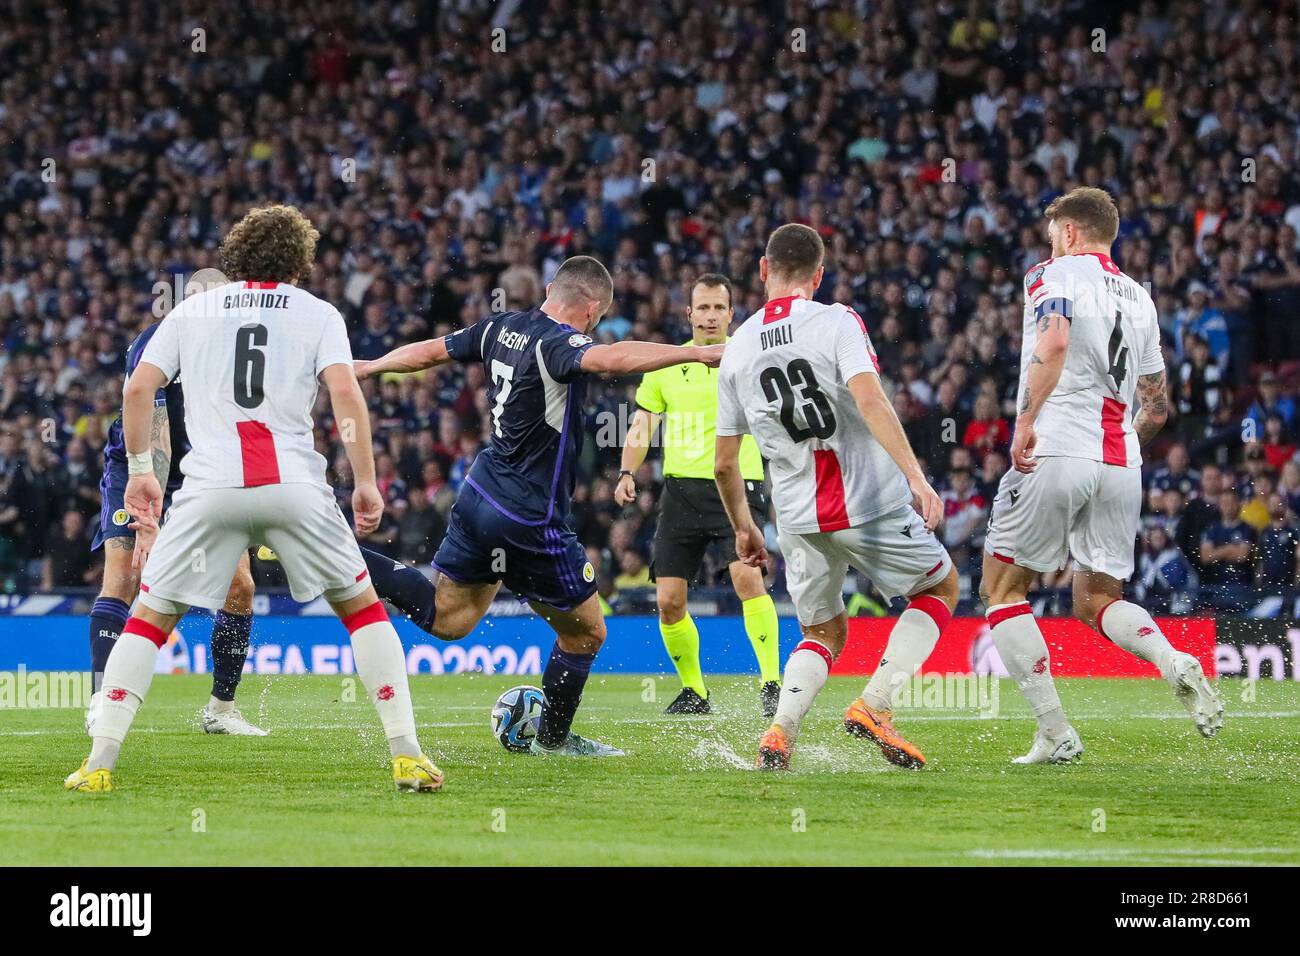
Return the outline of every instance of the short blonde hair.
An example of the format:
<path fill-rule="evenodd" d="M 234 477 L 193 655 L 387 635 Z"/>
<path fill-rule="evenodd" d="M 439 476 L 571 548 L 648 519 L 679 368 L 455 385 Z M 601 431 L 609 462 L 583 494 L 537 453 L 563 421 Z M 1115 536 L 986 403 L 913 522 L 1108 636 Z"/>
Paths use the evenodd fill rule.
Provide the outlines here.
<path fill-rule="evenodd" d="M 285 282 L 294 281 L 309 274 L 314 264 L 316 244 L 320 234 L 308 219 L 294 206 L 274 205 L 251 210 L 229 232 L 219 248 L 219 267 L 231 281 L 264 281 Z"/>
<path fill-rule="evenodd" d="M 1093 187 L 1078 187 L 1052 201 L 1044 212 L 1049 220 L 1071 220 L 1094 240 L 1109 244 L 1115 242 L 1119 226 L 1119 213 L 1113 198 L 1105 190 Z"/>

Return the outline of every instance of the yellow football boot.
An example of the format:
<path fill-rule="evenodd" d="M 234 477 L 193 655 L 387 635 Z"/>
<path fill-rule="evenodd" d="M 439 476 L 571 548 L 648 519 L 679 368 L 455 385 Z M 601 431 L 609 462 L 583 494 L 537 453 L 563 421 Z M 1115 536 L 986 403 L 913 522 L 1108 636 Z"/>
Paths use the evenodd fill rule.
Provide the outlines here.
<path fill-rule="evenodd" d="M 65 778 L 64 785 L 66 790 L 88 793 L 104 793 L 111 792 L 113 788 L 111 770 L 101 769 L 91 772 L 87 771 L 88 757 L 79 768 Z"/>
<path fill-rule="evenodd" d="M 400 756 L 392 758 L 392 775 L 397 791 L 424 792 L 437 791 L 443 786 L 444 774 L 425 754 L 418 757 Z"/>

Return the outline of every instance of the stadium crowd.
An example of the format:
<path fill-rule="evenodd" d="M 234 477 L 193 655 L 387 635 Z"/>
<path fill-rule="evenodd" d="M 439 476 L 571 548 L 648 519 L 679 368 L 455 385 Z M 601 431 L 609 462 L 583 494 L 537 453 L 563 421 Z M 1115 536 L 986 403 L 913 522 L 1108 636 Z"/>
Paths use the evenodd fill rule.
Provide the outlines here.
<path fill-rule="evenodd" d="M 214 266 L 218 239 L 247 207 L 272 201 L 297 204 L 320 229 L 317 269 L 305 284 L 344 311 L 357 358 L 372 358 L 407 340 L 444 334 L 495 310 L 533 305 L 565 256 L 593 253 L 611 268 L 617 295 L 597 338 L 686 341 L 685 303 L 693 277 L 716 270 L 732 278 L 738 321 L 764 302 L 756 267 L 767 232 L 784 221 L 807 222 L 825 237 L 830 258 L 819 298 L 847 302 L 866 319 L 899 415 L 947 503 L 943 537 L 964 573 L 976 576 L 991 494 L 1006 466 L 1019 364 L 1023 274 L 1048 254 L 1040 210 L 1073 184 L 1101 185 L 1117 197 L 1123 221 L 1114 259 L 1154 292 L 1166 343 L 1174 419 L 1147 454 L 1147 511 L 1133 591 L 1153 609 L 1243 608 L 1296 587 L 1300 544 L 1300 328 L 1300 42 L 1296 2 L 1085 3 L 1081 0 L 812 3 L 448 3 L 325 0 L 300 7 L 234 0 L 154 4 L 101 0 L 56 5 L 0 0 L 0 341 L 0 576 L 11 590 L 96 585 L 98 559 L 90 553 L 105 432 L 119 409 L 125 347 L 197 268 Z M 455 493 L 487 430 L 482 368 L 471 366 L 369 384 L 381 482 L 390 507 L 370 546 L 427 563 Z M 611 496 L 635 381 L 610 381 L 591 389 L 584 476 L 574 496 L 579 529 L 616 608 L 646 587 L 658 484 L 649 461 L 636 503 L 617 508 Z M 318 444 L 340 489 L 350 478 L 325 405 L 320 406 Z M 856 609 L 873 606 L 863 582 Z"/>

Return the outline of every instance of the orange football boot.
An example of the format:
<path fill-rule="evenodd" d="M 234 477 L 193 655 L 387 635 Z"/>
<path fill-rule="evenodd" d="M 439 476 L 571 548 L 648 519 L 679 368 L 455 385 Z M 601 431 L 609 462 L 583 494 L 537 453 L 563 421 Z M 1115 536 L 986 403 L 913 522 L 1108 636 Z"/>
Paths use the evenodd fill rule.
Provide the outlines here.
<path fill-rule="evenodd" d="M 773 724 L 764 734 L 761 739 L 758 755 L 755 762 L 755 768 L 762 770 L 788 770 L 792 751 L 792 746 L 784 730 L 778 724 Z"/>
<path fill-rule="evenodd" d="M 899 735 L 892 725 L 892 711 L 875 711 L 865 705 L 862 699 L 858 697 L 849 707 L 846 712 L 844 725 L 847 732 L 855 736 L 871 740 L 877 744 L 888 761 L 905 769 L 919 769 L 925 766 L 926 760 L 920 751 L 912 744 Z"/>

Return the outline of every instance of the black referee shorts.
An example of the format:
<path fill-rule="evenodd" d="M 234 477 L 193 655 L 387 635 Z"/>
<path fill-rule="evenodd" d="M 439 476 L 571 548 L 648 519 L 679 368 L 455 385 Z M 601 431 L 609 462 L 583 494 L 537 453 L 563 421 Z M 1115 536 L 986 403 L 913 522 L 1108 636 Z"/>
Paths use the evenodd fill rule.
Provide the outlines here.
<path fill-rule="evenodd" d="M 706 549 L 714 542 L 718 542 L 720 556 L 727 565 L 737 560 L 734 535 L 716 486 L 713 480 L 667 476 L 660 504 L 659 518 L 653 542 L 651 573 L 653 578 L 666 577 L 682 578 L 691 583 L 697 578 Z M 768 505 L 764 482 L 745 480 L 747 499 L 756 524 L 762 529 L 766 521 Z"/>

